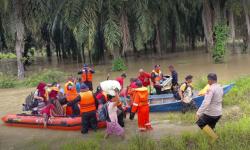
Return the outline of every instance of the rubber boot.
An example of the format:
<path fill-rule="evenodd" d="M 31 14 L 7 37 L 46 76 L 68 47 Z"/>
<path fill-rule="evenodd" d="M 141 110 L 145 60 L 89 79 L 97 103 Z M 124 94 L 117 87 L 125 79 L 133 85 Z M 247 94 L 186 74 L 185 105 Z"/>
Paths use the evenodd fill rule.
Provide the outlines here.
<path fill-rule="evenodd" d="M 211 141 L 212 145 L 218 138 L 218 136 L 214 131 L 209 125 L 206 125 L 202 130 L 209 136 L 210 136 L 212 140 Z"/>

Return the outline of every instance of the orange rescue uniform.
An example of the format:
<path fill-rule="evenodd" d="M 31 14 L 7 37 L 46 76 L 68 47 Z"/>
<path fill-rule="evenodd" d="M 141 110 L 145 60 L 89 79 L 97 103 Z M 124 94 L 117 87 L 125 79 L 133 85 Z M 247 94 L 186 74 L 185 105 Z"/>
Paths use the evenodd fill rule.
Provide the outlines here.
<path fill-rule="evenodd" d="M 142 87 L 140 88 L 136 88 L 134 91 L 134 95 L 133 93 L 134 100 L 131 112 L 134 113 L 138 112 L 138 126 L 139 130 L 144 131 L 148 129 L 152 129 L 151 125 L 149 121 L 149 109 L 148 94 L 149 96 L 148 91 L 146 87 Z"/>
<path fill-rule="evenodd" d="M 65 84 L 65 85 L 64 89 L 67 101 L 69 102 L 74 100 L 78 95 L 76 88 L 73 82 L 69 81 Z M 72 86 L 72 88 L 70 89 L 68 89 L 69 84 L 73 85 Z"/>
<path fill-rule="evenodd" d="M 90 91 L 86 91 L 88 92 L 81 92 L 80 95 L 81 99 L 79 103 L 80 105 L 80 112 L 83 113 L 94 111 L 96 110 L 96 105 L 94 97 L 92 92 Z"/>
<path fill-rule="evenodd" d="M 86 72 L 85 69 L 82 73 L 81 78 L 82 76 L 82 82 L 86 82 L 87 81 L 92 82 L 93 76 L 93 74 L 89 71 Z"/>

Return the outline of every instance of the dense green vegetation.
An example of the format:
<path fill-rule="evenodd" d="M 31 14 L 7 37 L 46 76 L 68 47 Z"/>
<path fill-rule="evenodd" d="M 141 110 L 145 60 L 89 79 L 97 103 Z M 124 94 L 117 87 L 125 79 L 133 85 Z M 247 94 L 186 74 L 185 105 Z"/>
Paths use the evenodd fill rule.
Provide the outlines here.
<path fill-rule="evenodd" d="M 0 53 L 0 60 L 3 59 L 11 59 L 16 58 L 16 55 L 12 53 Z"/>
<path fill-rule="evenodd" d="M 65 73 L 57 70 L 43 70 L 41 71 L 33 74 L 25 78 L 24 80 L 20 81 L 15 77 L 14 76 L 0 75 L 0 88 L 6 88 L 23 87 L 21 88 L 28 87 L 33 87 L 37 86 L 39 82 L 53 83 L 54 82 L 63 82 L 66 80 L 67 76 Z"/>
<path fill-rule="evenodd" d="M 122 71 L 126 70 L 127 66 L 126 68 L 125 61 L 121 58 L 117 58 L 113 60 L 112 65 L 112 70 L 115 71 Z"/>
<path fill-rule="evenodd" d="M 116 59 L 117 58 L 131 55 L 149 54 L 156 53 L 160 55 L 169 52 L 174 52 L 178 49 L 193 49 L 200 43 L 207 48 L 207 52 L 213 53 L 215 61 L 223 59 L 225 50 L 224 46 L 226 39 L 220 40 L 219 32 L 214 37 L 214 29 L 216 25 L 225 22 L 227 27 L 230 28 L 230 38 L 234 49 L 236 39 L 243 39 L 244 43 L 243 50 L 245 53 L 250 47 L 250 20 L 249 11 L 250 5 L 248 0 L 159 0 L 84 0 L 15 0 L 11 1 L 7 0 L 0 0 L 0 52 L 4 53 L 16 51 L 18 66 L 18 79 L 24 79 L 24 73 L 22 57 L 29 58 L 27 55 L 32 48 L 38 50 L 44 50 L 49 58 L 55 54 L 60 59 L 70 58 L 79 61 L 94 63 L 102 62 L 111 56 Z"/>
<path fill-rule="evenodd" d="M 228 33 L 228 28 L 225 24 L 221 23 L 222 24 L 217 24 L 214 28 L 215 37 L 216 41 L 215 39 L 215 45 L 213 51 L 213 58 L 216 64 L 217 63 L 222 63 L 224 60 L 225 55 L 226 51 L 226 44 Z"/>

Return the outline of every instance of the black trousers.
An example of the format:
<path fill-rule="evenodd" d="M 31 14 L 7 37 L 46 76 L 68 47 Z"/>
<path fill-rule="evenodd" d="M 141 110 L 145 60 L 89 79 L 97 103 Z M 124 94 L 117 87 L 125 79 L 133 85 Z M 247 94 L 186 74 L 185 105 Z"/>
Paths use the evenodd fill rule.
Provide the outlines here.
<path fill-rule="evenodd" d="M 88 86 L 89 90 L 93 91 L 93 88 L 92 81 L 84 81 L 84 85 L 85 84 Z"/>
<path fill-rule="evenodd" d="M 88 133 L 88 129 L 91 128 L 95 131 L 97 128 L 97 124 L 96 111 L 90 111 L 92 112 L 88 112 L 82 113 L 82 127 L 81 131 L 84 135 L 84 133 Z"/>
<path fill-rule="evenodd" d="M 203 115 L 202 115 L 196 123 L 201 129 L 207 125 L 208 125 L 213 129 L 214 129 L 217 123 L 221 117 L 222 116 L 209 116 L 205 114 Z"/>
<path fill-rule="evenodd" d="M 122 110 L 123 109 L 118 107 L 119 110 L 120 108 L 121 112 L 118 116 L 118 122 L 121 127 L 124 127 L 125 125 L 124 120 L 125 116 L 125 112 Z"/>
<path fill-rule="evenodd" d="M 71 106 L 73 112 L 72 116 L 75 117 L 80 115 L 80 110 L 78 106 L 78 103 L 76 103 Z"/>

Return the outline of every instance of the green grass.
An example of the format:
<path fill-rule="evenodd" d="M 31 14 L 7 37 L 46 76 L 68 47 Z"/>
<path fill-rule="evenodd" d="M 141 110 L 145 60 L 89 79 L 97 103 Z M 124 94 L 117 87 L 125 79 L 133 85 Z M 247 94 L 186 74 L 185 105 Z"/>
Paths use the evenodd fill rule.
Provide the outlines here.
<path fill-rule="evenodd" d="M 16 55 L 13 53 L 0 53 L 0 60 L 3 59 L 11 59 L 16 58 Z"/>
<path fill-rule="evenodd" d="M 0 75 L 0 88 L 6 88 L 23 87 L 33 87 L 37 86 L 39 82 L 44 82 L 48 83 L 57 82 L 61 82 L 66 80 L 67 74 L 64 73 L 64 72 L 56 70 L 44 70 L 37 73 L 32 74 L 31 76 L 25 77 L 25 79 L 21 81 L 19 81 L 16 77 L 4 75 Z"/>

